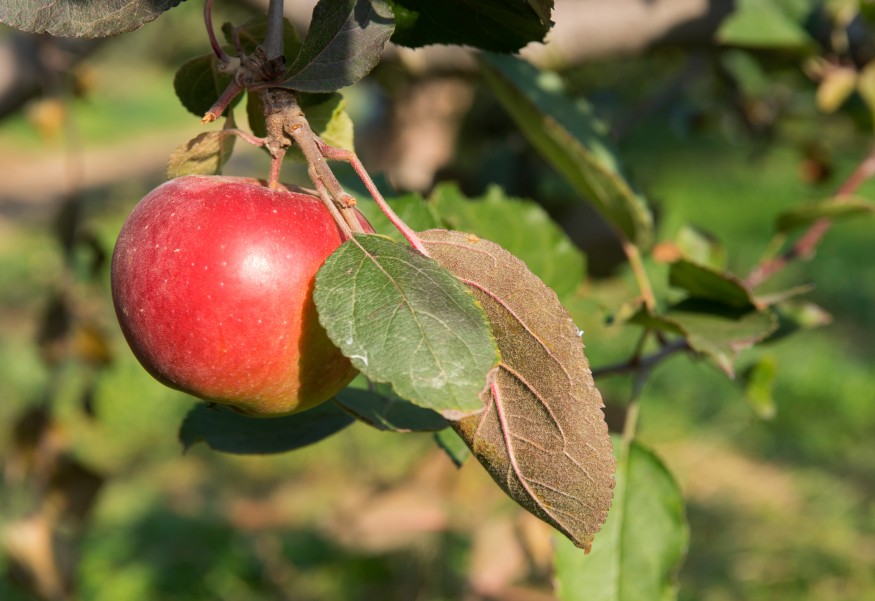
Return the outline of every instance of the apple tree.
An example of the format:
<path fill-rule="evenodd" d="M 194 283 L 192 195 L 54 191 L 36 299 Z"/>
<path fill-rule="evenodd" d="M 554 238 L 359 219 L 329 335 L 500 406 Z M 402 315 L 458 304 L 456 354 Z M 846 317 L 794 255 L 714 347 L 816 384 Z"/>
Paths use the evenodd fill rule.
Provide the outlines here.
<path fill-rule="evenodd" d="M 218 452 L 241 454 L 286 453 L 339 434 L 354 421 L 396 432 L 429 432 L 456 464 L 477 460 L 510 498 L 559 532 L 554 553 L 556 590 L 561 599 L 670 599 L 689 539 L 680 489 L 664 462 L 636 436 L 642 389 L 654 368 L 679 354 L 708 362 L 731 379 L 737 375 L 739 351 L 824 323 L 801 299 L 805 286 L 769 287 L 770 281 L 790 263 L 809 258 L 835 219 L 872 213 L 872 204 L 854 195 L 875 168 L 869 156 L 830 199 L 780 214 L 772 244 L 746 275 L 730 272 L 721 246 L 703 232 L 687 227 L 677 240 L 659 240 L 651 198 L 631 178 L 604 122 L 590 104 L 572 95 L 560 74 L 534 65 L 516 54 L 526 45 L 543 41 L 553 25 L 553 0 L 419 2 L 415 0 L 319 0 L 304 36 L 284 17 L 282 0 L 271 0 L 263 16 L 215 27 L 212 0 L 204 1 L 204 53 L 180 64 L 173 87 L 184 107 L 211 129 L 181 143 L 169 158 L 167 181 L 144 198 L 125 224 L 112 257 L 113 299 L 122 329 L 137 358 L 157 380 L 202 399 L 179 426 L 182 447 L 204 444 Z M 537 202 L 513 198 L 496 186 L 481 198 L 468 198 L 449 180 L 428 193 L 398 194 L 369 173 L 355 149 L 342 91 L 366 78 L 380 62 L 388 43 L 414 49 L 436 44 L 474 48 L 471 68 L 518 128 L 518 133 L 610 231 L 637 292 L 609 310 L 615 327 L 638 333 L 631 353 L 614 364 L 590 366 L 584 351 L 589 323 L 572 320 L 565 304 L 578 302 L 585 282 L 585 258 Z M 0 21 L 25 31 L 66 37 L 105 38 L 173 19 L 174 0 L 17 0 L 0 6 Z M 802 24 L 809 12 L 780 13 L 760 22 L 754 3 L 742 3 L 717 33 L 727 45 L 813 44 Z M 839 105 L 855 88 L 871 103 L 871 74 L 820 59 L 818 99 L 827 108 Z M 632 376 L 632 388 L 618 432 L 610 434 L 597 382 L 616 375 Z M 270 158 L 265 173 L 221 174 L 226 162 L 240 144 L 255 145 Z M 304 163 L 312 187 L 299 188 L 281 183 L 290 162 Z M 745 370 L 748 385 L 767 389 L 775 375 L 766 363 Z M 348 167 L 358 181 L 337 174 Z"/>

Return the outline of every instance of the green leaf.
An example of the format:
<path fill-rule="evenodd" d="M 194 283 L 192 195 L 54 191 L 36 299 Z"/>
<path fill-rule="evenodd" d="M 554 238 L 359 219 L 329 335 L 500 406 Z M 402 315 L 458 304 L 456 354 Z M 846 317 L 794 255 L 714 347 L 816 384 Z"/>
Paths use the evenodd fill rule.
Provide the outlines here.
<path fill-rule="evenodd" d="M 643 306 L 629 321 L 649 328 L 680 335 L 686 340 L 691 349 L 706 356 L 730 377 L 734 377 L 734 361 L 738 352 L 764 340 L 777 329 L 778 322 L 774 312 L 767 310 L 749 310 L 733 308 L 721 303 L 704 300 L 689 299 L 675 305 L 662 314 L 655 314 Z"/>
<path fill-rule="evenodd" d="M 354 151 L 354 126 L 352 120 L 346 110 L 346 101 L 341 94 L 336 92 L 329 94 L 317 94 L 297 93 L 298 103 L 314 132 L 330 146 Z M 304 162 L 306 162 L 300 150 L 295 146 L 289 150 L 286 156 Z"/>
<path fill-rule="evenodd" d="M 134 30 L 155 19 L 164 12 L 179 4 L 182 0 L 103 0 L 99 2 L 76 0 L 4 0 L 0 5 L 0 21 L 22 31 L 39 34 L 44 33 L 61 37 L 81 37 L 92 38 L 109 37 Z"/>
<path fill-rule="evenodd" d="M 397 44 L 414 48 L 435 44 L 459 44 L 496 52 L 516 52 L 528 43 L 542 41 L 552 25 L 550 18 L 554 0 L 481 0 L 477 2 L 462 0 L 442 0 L 438 2 L 427 0 L 389 0 L 397 22 L 392 41 Z"/>
<path fill-rule="evenodd" d="M 757 304 L 750 289 L 742 280 L 730 273 L 718 270 L 683 259 L 671 264 L 669 272 L 669 285 L 685 290 L 691 297 L 716 301 L 740 309 L 753 309 Z"/>
<path fill-rule="evenodd" d="M 833 320 L 832 315 L 818 305 L 812 302 L 792 300 L 780 303 L 776 308 L 778 327 L 770 336 L 767 341 L 774 342 L 782 339 L 801 330 L 812 329 L 830 324 Z"/>
<path fill-rule="evenodd" d="M 174 78 L 174 88 L 178 97 L 186 109 L 199 117 L 203 117 L 216 101 L 231 81 L 231 76 L 220 74 L 217 67 L 218 63 L 214 54 L 207 54 L 189 60 L 178 69 Z M 229 105 L 233 108 L 239 100 L 240 95 Z"/>
<path fill-rule="evenodd" d="M 353 418 L 332 402 L 327 402 L 306 411 L 286 416 L 273 418 L 257 418 L 245 416 L 226 407 L 198 403 L 188 414 L 180 427 L 179 438 L 185 450 L 200 442 L 205 442 L 212 450 L 236 454 L 270 454 L 290 451 L 315 443 L 341 430 L 354 422 Z"/>
<path fill-rule="evenodd" d="M 394 19 L 392 11 L 385 0 L 320 0 L 314 9 L 310 27 L 299 53 L 290 66 L 287 78 L 281 86 L 294 90 L 309 92 L 331 92 L 355 83 L 369 73 L 379 61 L 384 47 L 394 30 Z"/>
<path fill-rule="evenodd" d="M 875 119 L 875 61 L 869 61 L 858 75 L 857 82 L 857 91 L 868 108 L 871 116 Z"/>
<path fill-rule="evenodd" d="M 799 2 L 782 2 L 774 0 L 739 0 L 735 10 L 721 25 L 717 33 L 718 41 L 725 44 L 747 47 L 802 49 L 812 46 L 813 41 L 802 25 L 808 12 Z"/>
<path fill-rule="evenodd" d="M 858 72 L 854 67 L 836 67 L 827 69 L 817 88 L 816 103 L 818 109 L 825 113 L 832 113 L 839 109 L 857 88 Z"/>
<path fill-rule="evenodd" d="M 461 467 L 471 456 L 471 452 L 464 440 L 451 428 L 447 428 L 434 434 L 434 438 L 439 447 L 445 452 L 457 467 Z"/>
<path fill-rule="evenodd" d="M 676 482 L 666 467 L 654 453 L 635 441 L 618 458 L 614 501 L 602 531 L 595 539 L 591 553 L 587 556 L 558 536 L 555 541 L 555 570 L 558 598 L 562 601 L 667 601 L 676 597 L 676 575 L 685 555 L 689 539 L 689 530 L 684 513 L 683 499 Z"/>
<path fill-rule="evenodd" d="M 386 201 L 397 215 L 409 226 L 415 231 L 421 231 L 441 227 L 443 223 L 431 203 L 426 202 L 419 193 L 410 193 L 405 195 L 386 199 Z M 389 220 L 374 201 L 362 198 L 356 206 L 362 212 L 377 232 L 388 236 L 397 241 L 401 242 L 405 239 Z"/>
<path fill-rule="evenodd" d="M 676 237 L 677 245 L 684 257 L 696 263 L 716 269 L 724 269 L 727 263 L 727 256 L 725 248 L 721 242 L 711 233 L 694 226 L 686 225 L 678 233 Z"/>
<path fill-rule="evenodd" d="M 792 208 L 779 214 L 776 221 L 776 228 L 779 232 L 784 233 L 807 227 L 817 220 L 824 218 L 835 220 L 875 214 L 875 204 L 866 199 L 854 197 L 837 197 L 825 201 Z"/>
<path fill-rule="evenodd" d="M 500 188 L 494 186 L 489 188 L 483 197 L 476 199 L 467 199 L 455 184 L 442 184 L 435 189 L 431 196 L 431 203 L 451 229 L 473 233 L 493 241 L 525 262 L 529 269 L 560 296 L 575 293 L 585 276 L 585 257 L 559 226 L 554 223 L 544 209 L 535 202 L 508 197 Z"/>
<path fill-rule="evenodd" d="M 266 137 L 267 133 L 266 122 L 264 114 L 264 108 L 260 94 L 247 91 L 246 95 L 247 99 L 246 110 L 249 127 L 254 135 L 260 137 Z"/>
<path fill-rule="evenodd" d="M 559 76 L 551 72 L 541 71 L 521 59 L 497 55 L 481 55 L 480 64 L 484 79 L 534 147 L 545 157 L 582 197 L 587 200 L 624 236 L 641 247 L 648 247 L 652 239 L 653 219 L 644 197 L 633 189 L 623 174 L 618 157 L 605 136 L 605 126 L 593 113 L 592 108 L 581 100 L 575 101 L 568 95 Z"/>
<path fill-rule="evenodd" d="M 435 432 L 446 428 L 450 425 L 442 416 L 434 411 L 417 406 L 393 394 L 388 390 L 367 390 L 349 387 L 336 395 L 335 402 L 357 419 L 380 430 L 400 432 Z"/>
<path fill-rule="evenodd" d="M 762 98 L 768 95 L 773 84 L 769 76 L 764 70 L 760 63 L 752 52 L 738 49 L 729 49 L 720 54 L 720 63 L 738 86 L 745 100 L 752 98 Z"/>
<path fill-rule="evenodd" d="M 777 360 L 771 356 L 763 356 L 745 370 L 741 375 L 741 379 L 744 384 L 745 400 L 755 415 L 764 420 L 772 419 L 776 413 L 776 408 L 773 396 L 773 391 L 778 369 Z"/>
<path fill-rule="evenodd" d="M 232 154 L 236 136 L 228 133 L 227 129 L 234 126 L 233 118 L 229 115 L 224 130 L 214 130 L 201 133 L 191 140 L 177 147 L 169 158 L 166 174 L 168 179 L 189 175 L 213 175 L 220 174 L 223 166 Z"/>
<path fill-rule="evenodd" d="M 396 394 L 420 406 L 435 410 L 450 420 L 482 410 L 481 394 L 487 386 L 487 376 L 498 362 L 499 356 L 482 309 L 465 286 L 444 268 L 405 245 L 377 235 L 356 235 L 331 255 L 317 274 L 314 297 L 322 324 L 329 336 L 359 371 L 372 381 L 390 383 Z"/>
<path fill-rule="evenodd" d="M 577 545 L 586 549 L 603 522 L 611 503 L 614 461 L 600 394 L 593 381 L 581 340 L 581 334 L 555 294 L 527 269 L 524 263 L 493 242 L 462 232 L 431 230 L 419 235 L 434 258 L 469 286 L 485 310 L 501 354 L 501 362 L 490 385 L 485 411 L 452 424 L 499 486 L 520 505 L 570 538 Z"/>

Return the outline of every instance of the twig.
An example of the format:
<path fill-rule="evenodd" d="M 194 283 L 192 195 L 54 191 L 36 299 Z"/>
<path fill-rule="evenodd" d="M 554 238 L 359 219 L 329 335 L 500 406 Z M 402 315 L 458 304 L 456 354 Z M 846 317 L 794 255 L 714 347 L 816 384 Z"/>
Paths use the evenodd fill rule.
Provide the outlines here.
<path fill-rule="evenodd" d="M 652 309 L 656 306 L 654 293 L 644 266 L 643 260 L 638 247 L 626 238 L 625 236 L 621 235 L 621 244 L 631 268 L 642 298 L 647 308 Z"/>
<path fill-rule="evenodd" d="M 592 376 L 596 378 L 639 372 L 648 372 L 661 362 L 677 352 L 689 350 L 689 347 L 685 339 L 679 339 L 665 345 L 657 351 L 649 355 L 643 356 L 634 356 L 624 361 L 592 369 Z"/>
<path fill-rule="evenodd" d="M 777 257 L 760 263 L 751 272 L 746 279 L 746 283 L 751 287 L 757 287 L 796 260 L 807 260 L 813 257 L 819 244 L 832 225 L 832 220 L 828 218 L 820 218 L 812 223 L 806 232 L 797 240 L 795 244 Z M 857 167 L 844 183 L 840 186 L 835 195 L 838 199 L 850 196 L 867 180 L 875 175 L 875 148 L 870 153 Z"/>

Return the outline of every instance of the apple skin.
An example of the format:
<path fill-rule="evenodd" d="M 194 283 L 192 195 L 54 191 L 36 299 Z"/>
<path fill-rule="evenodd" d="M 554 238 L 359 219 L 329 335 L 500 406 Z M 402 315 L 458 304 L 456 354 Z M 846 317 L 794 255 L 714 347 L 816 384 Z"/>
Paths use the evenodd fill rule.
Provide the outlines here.
<path fill-rule="evenodd" d="M 328 338 L 318 319 L 312 295 L 316 272 L 344 238 L 327 209 L 318 198 L 286 189 L 271 190 L 256 179 L 214 176 L 183 176 L 160 185 L 140 200 L 122 228 L 113 255 L 111 269 L 112 295 L 118 320 L 130 347 L 144 368 L 160 382 L 208 401 L 228 405 L 251 416 L 278 416 L 308 409 L 332 397 L 349 383 L 357 372 Z M 366 231 L 374 231 L 359 214 Z"/>

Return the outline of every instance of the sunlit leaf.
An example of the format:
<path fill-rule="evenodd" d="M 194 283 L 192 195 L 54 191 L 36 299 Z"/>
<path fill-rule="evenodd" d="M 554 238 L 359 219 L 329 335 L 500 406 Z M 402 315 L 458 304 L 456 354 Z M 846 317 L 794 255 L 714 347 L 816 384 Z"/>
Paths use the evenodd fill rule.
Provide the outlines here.
<path fill-rule="evenodd" d="M 324 142 L 333 147 L 354 150 L 354 128 L 352 120 L 346 110 L 346 101 L 340 93 L 322 94 L 311 94 L 301 93 L 297 95 L 300 108 L 304 113 L 311 128 Z M 303 155 L 297 147 L 293 147 L 286 156 L 304 161 Z"/>
<path fill-rule="evenodd" d="M 443 267 L 407 246 L 377 235 L 356 235 L 331 255 L 317 274 L 314 297 L 321 322 L 329 336 L 360 372 L 373 381 L 390 383 L 398 396 L 454 419 L 482 410 L 483 402 L 480 397 L 487 385 L 487 376 L 499 360 L 498 352 L 483 311 L 469 291 Z"/>
<path fill-rule="evenodd" d="M 189 175 L 211 175 L 220 174 L 222 167 L 230 157 L 233 149 L 236 136 L 230 134 L 224 130 L 211 130 L 197 135 L 196 137 L 176 148 L 169 158 L 166 174 L 168 179 Z M 229 117 L 225 127 L 233 126 L 233 119 Z"/>
<path fill-rule="evenodd" d="M 683 256 L 696 263 L 718 269 L 724 269 L 727 261 L 726 251 L 724 245 L 711 233 L 694 226 L 687 225 L 680 229 L 676 237 L 677 244 Z"/>
<path fill-rule="evenodd" d="M 91 2 L 79 0 L 4 0 L 0 5 L 0 21 L 20 30 L 32 33 L 47 33 L 55 36 L 96 38 L 112 36 L 134 30 L 158 17 L 164 12 L 179 4 L 183 0 L 103 0 L 99 2 Z"/>
<path fill-rule="evenodd" d="M 245 416 L 228 408 L 198 403 L 187 415 L 180 428 L 179 439 L 186 451 L 198 442 L 204 442 L 213 450 L 236 454 L 269 454 L 290 451 L 315 443 L 341 430 L 354 422 L 353 418 L 332 402 L 327 402 L 306 411 L 282 417 L 268 418 L 258 418 Z"/>
<path fill-rule="evenodd" d="M 756 302 L 748 286 L 740 279 L 732 274 L 686 260 L 680 260 L 672 263 L 669 272 L 669 285 L 685 290 L 692 298 L 705 299 L 719 302 L 734 307 L 742 309 L 756 307 Z"/>
<path fill-rule="evenodd" d="M 724 44 L 760 48 L 788 48 L 793 49 L 806 48 L 814 42 L 803 27 L 803 20 L 807 13 L 804 8 L 800 11 L 788 3 L 776 0 L 739 0 L 733 13 L 722 22 L 717 34 L 717 39 Z"/>
<path fill-rule="evenodd" d="M 555 559 L 555 577 L 560 601 L 667 601 L 676 597 L 676 575 L 687 549 L 689 534 L 681 493 L 671 473 L 653 452 L 633 441 L 618 457 L 615 498 L 602 532 L 596 537 L 591 554 L 585 555 L 561 538 L 556 536 Z"/>
<path fill-rule="evenodd" d="M 479 2 L 471 2 L 464 0 L 442 0 L 438 2 L 426 0 L 389 0 L 395 15 L 397 26 L 391 41 L 397 44 L 414 48 L 434 44 L 459 44 L 497 52 L 515 52 L 530 42 L 541 42 L 552 25 L 550 18 L 554 0 L 491 0 Z"/>
<path fill-rule="evenodd" d="M 867 199 L 852 197 L 838 197 L 821 202 L 795 207 L 782 212 L 776 220 L 776 228 L 779 232 L 786 233 L 798 229 L 805 228 L 820 219 L 825 218 L 832 220 L 836 220 L 868 215 L 875 213 L 875 203 Z"/>
<path fill-rule="evenodd" d="M 768 342 L 773 342 L 784 338 L 799 331 L 821 327 L 832 323 L 833 319 L 832 315 L 820 306 L 812 302 L 795 300 L 790 300 L 781 303 L 775 308 L 778 320 L 778 328 L 768 337 Z"/>
<path fill-rule="evenodd" d="M 858 75 L 856 69 L 849 67 L 840 67 L 827 71 L 818 86 L 816 97 L 817 108 L 826 113 L 835 112 L 851 95 L 856 90 Z"/>
<path fill-rule="evenodd" d="M 393 210 L 403 221 L 415 231 L 422 231 L 443 226 L 442 220 L 431 203 L 425 201 L 419 193 L 411 193 L 405 195 L 385 199 Z M 400 232 L 396 229 L 374 201 L 368 198 L 364 198 L 359 201 L 357 207 L 366 217 L 378 233 L 386 235 L 398 241 L 404 240 Z"/>
<path fill-rule="evenodd" d="M 281 85 L 290 89 L 308 92 L 331 92 L 353 84 L 369 73 L 379 61 L 384 47 L 394 30 L 394 17 L 391 9 L 385 0 L 321 0 L 314 9 L 310 27 L 299 52 L 290 65 L 287 78 Z"/>
<path fill-rule="evenodd" d="M 776 316 L 771 310 L 748 310 L 735 308 L 711 301 L 690 299 L 674 305 L 664 312 L 657 314 L 643 307 L 628 321 L 653 329 L 682 336 L 687 342 L 691 349 L 706 356 L 730 377 L 734 377 L 734 362 L 738 352 L 764 340 L 777 329 L 778 323 Z"/>
<path fill-rule="evenodd" d="M 755 415 L 764 420 L 772 419 L 776 413 L 776 407 L 773 395 L 773 391 L 778 369 L 777 360 L 771 356 L 763 356 L 745 369 L 740 378 L 744 385 L 745 400 Z"/>
<path fill-rule="evenodd" d="M 604 521 L 612 496 L 614 459 L 604 417 L 602 399 L 593 381 L 581 340 L 581 334 L 553 292 L 526 268 L 524 263 L 494 243 L 463 232 L 431 230 L 420 235 L 433 257 L 469 286 L 485 310 L 501 353 L 501 361 L 488 395 L 486 410 L 453 425 L 494 479 L 515 501 L 568 536 L 577 546 L 587 549 Z"/>
<path fill-rule="evenodd" d="M 568 95 L 560 78 L 554 73 L 539 70 L 523 60 L 509 56 L 493 55 L 482 55 L 480 62 L 484 79 L 530 142 L 574 188 L 581 196 L 593 204 L 606 220 L 631 241 L 643 247 L 649 246 L 652 238 L 653 219 L 644 197 L 631 187 L 623 173 L 617 155 L 609 143 L 605 134 L 605 126 L 593 113 L 592 108 L 581 100 L 574 100 Z"/>
<path fill-rule="evenodd" d="M 490 187 L 482 198 L 467 199 L 455 184 L 444 184 L 437 187 L 431 195 L 431 203 L 451 229 L 474 233 L 492 241 L 519 258 L 549 287 L 553 289 L 560 297 L 572 293 L 580 286 L 585 274 L 585 257 L 564 232 L 549 216 L 543 208 L 535 202 L 508 197 L 497 187 Z"/>

